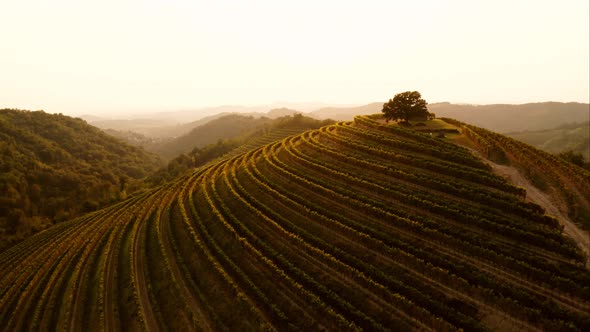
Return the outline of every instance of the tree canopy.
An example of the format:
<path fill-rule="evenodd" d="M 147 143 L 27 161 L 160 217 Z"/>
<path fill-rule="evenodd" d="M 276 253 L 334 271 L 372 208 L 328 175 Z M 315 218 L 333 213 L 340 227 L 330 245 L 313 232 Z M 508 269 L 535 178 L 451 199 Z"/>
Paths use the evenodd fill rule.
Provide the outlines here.
<path fill-rule="evenodd" d="M 42 111 L 31 112 L 13 109 L 0 109 L 0 251 L 35 233 L 48 227 L 57 222 L 68 220 L 123 198 L 136 187 L 141 187 L 141 179 L 155 170 L 160 164 L 159 158 L 140 149 L 129 145 L 104 133 L 100 129 L 90 126 L 85 121 L 58 114 L 49 114 Z"/>
<path fill-rule="evenodd" d="M 577 153 L 572 150 L 568 150 L 558 154 L 557 156 L 583 168 L 590 170 L 590 162 L 587 163 L 584 158 L 584 157 L 581 153 Z"/>
<path fill-rule="evenodd" d="M 409 91 L 397 94 L 384 105 L 382 111 L 386 120 L 390 120 L 406 122 L 411 119 L 418 119 L 425 120 L 429 118 L 433 118 L 434 114 L 428 112 L 427 106 L 427 102 L 423 99 L 418 91 Z"/>

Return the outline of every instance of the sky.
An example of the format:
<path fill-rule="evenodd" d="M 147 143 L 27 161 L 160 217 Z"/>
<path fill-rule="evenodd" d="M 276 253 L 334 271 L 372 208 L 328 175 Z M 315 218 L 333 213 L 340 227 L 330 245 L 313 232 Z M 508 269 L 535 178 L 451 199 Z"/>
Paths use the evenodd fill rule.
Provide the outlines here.
<path fill-rule="evenodd" d="M 74 115 L 88 114 L 105 115 L 182 110 L 221 105 L 258 105 L 276 102 L 320 102 L 334 104 L 358 105 L 387 100 L 400 91 L 418 90 L 429 103 L 445 101 L 474 104 L 539 102 L 544 101 L 589 102 L 590 58 L 590 12 L 588 0 L 490 0 L 372 1 L 300 0 L 296 1 L 262 0 L 239 1 L 157 0 L 48 1 L 2 0 L 0 4 L 0 108 L 8 107 Z"/>

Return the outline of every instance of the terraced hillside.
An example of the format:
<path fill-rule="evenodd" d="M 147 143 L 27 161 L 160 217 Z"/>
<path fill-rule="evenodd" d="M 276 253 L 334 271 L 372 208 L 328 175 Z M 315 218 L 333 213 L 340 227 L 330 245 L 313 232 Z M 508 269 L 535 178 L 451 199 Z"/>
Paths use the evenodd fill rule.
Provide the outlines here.
<path fill-rule="evenodd" d="M 524 201 L 525 191 L 506 183 L 466 149 L 426 135 L 377 122 L 368 117 L 357 117 L 353 123 L 341 123 L 287 138 L 201 169 L 175 182 L 138 195 L 116 205 L 51 228 L 0 255 L 0 325 L 7 330 L 270 330 L 498 330 L 590 330 L 590 273 L 583 264 L 584 257 L 573 242 L 562 235 L 558 221 L 545 215 L 540 207 Z"/>
<path fill-rule="evenodd" d="M 533 182 L 535 186 L 549 193 L 559 201 L 560 210 L 590 231 L 590 172 L 559 157 L 540 150 L 514 139 L 480 128 L 449 119 L 445 119 L 445 121 L 459 126 L 472 145 L 488 158 L 502 164 L 515 165 Z"/>

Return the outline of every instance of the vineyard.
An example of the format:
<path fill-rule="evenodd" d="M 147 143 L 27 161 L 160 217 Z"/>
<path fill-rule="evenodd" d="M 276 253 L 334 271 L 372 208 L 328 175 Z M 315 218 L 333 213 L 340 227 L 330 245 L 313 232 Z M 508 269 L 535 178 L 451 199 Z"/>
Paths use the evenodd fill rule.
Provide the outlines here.
<path fill-rule="evenodd" d="M 541 207 L 525 201 L 526 191 L 491 173 L 490 168 L 467 149 L 444 140 L 360 116 L 353 122 L 340 123 L 286 137 L 196 170 L 174 182 L 134 196 L 108 208 L 59 224 L 0 254 L 0 325 L 5 330 L 206 330 L 233 331 L 348 330 L 393 331 L 418 330 L 453 331 L 521 330 L 590 331 L 590 273 L 584 264 L 585 257 L 573 241 L 563 235 L 559 221 L 545 214 Z M 542 153 L 539 158 L 557 172 L 566 166 Z M 513 154 L 533 152 L 511 149 L 511 144 L 502 147 Z M 483 136 L 473 127 L 471 136 Z M 583 172 L 577 181 L 588 181 Z"/>
<path fill-rule="evenodd" d="M 503 164 L 513 164 L 520 168 L 535 185 L 547 192 L 552 192 L 564 202 L 564 210 L 572 219 L 578 221 L 585 229 L 590 229 L 590 172 L 549 153 L 536 149 L 531 146 L 505 136 L 451 119 L 443 119 L 448 123 L 458 125 L 479 151 L 489 158 Z"/>

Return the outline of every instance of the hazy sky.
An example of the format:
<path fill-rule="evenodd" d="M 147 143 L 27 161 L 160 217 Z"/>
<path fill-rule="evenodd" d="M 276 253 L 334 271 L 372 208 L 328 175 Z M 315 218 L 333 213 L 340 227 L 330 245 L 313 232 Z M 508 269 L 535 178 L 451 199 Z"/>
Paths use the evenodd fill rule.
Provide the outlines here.
<path fill-rule="evenodd" d="M 167 0 L 49 1 L 1 0 L 0 8 L 0 106 L 72 114 L 109 114 L 126 111 L 137 112 L 185 109 L 228 104 L 253 105 L 284 101 L 362 104 L 390 99 L 396 92 L 419 90 L 428 102 L 445 101 L 475 103 L 521 103 L 533 101 L 589 101 L 589 29 L 589 0 L 429 1 L 343 1 L 303 0 L 225 1 Z"/>

